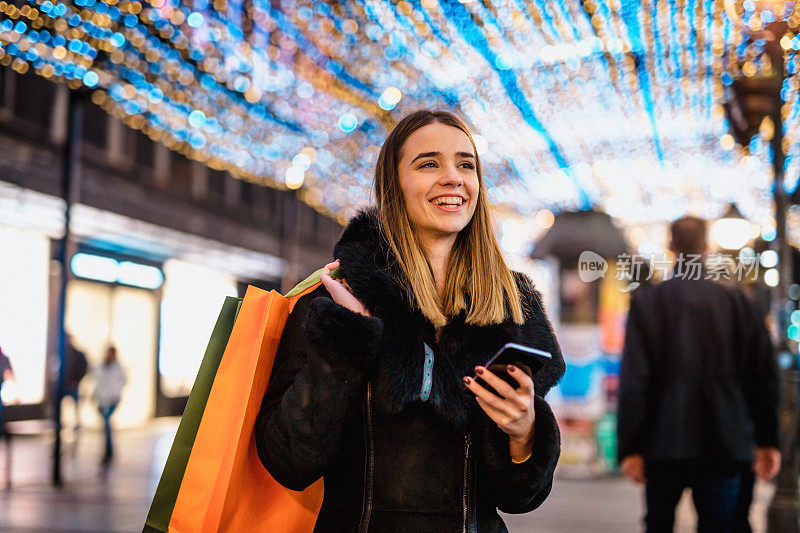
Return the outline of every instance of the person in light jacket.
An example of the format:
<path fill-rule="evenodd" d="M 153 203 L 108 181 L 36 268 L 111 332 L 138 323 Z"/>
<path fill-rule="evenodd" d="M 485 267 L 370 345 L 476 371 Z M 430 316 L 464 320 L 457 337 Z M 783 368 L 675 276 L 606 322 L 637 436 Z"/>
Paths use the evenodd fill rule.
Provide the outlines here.
<path fill-rule="evenodd" d="M 117 351 L 114 346 L 110 346 L 107 351 L 103 362 L 94 369 L 95 386 L 93 396 L 104 422 L 105 438 L 105 452 L 103 458 L 103 464 L 110 462 L 113 457 L 113 446 L 112 429 L 110 419 L 120 401 L 122 391 L 128 381 L 125 372 L 117 358 Z"/>
<path fill-rule="evenodd" d="M 541 303 L 541 295 L 528 277 L 507 268 L 493 233 L 478 154 L 466 124 L 449 112 L 421 110 L 405 117 L 389 135 L 380 152 L 375 173 L 376 206 L 354 215 L 332 252 L 336 260 L 323 268 L 323 285 L 299 300 L 288 319 L 254 431 L 259 459 L 276 480 L 291 490 L 302 490 L 323 476 L 325 492 L 315 531 L 507 532 L 498 511 L 523 514 L 539 507 L 551 491 L 561 438 L 555 417 L 543 397 L 565 372 L 560 348 Z M 550 352 L 553 360 L 532 377 L 515 364 L 507 368 L 516 385 L 509 385 L 483 366 L 506 342 L 515 342 Z M 494 395 L 471 379 L 477 372 L 499 393 Z M 331 279 L 330 271 L 340 265 L 344 279 Z"/>

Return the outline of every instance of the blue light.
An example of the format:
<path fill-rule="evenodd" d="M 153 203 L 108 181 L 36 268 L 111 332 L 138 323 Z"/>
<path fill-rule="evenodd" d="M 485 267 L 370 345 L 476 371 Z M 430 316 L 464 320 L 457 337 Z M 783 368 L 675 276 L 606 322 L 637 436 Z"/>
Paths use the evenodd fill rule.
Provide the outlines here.
<path fill-rule="evenodd" d="M 189 136 L 188 142 L 191 146 L 196 149 L 200 149 L 206 145 L 206 138 L 203 134 L 199 133 L 194 133 Z"/>
<path fill-rule="evenodd" d="M 298 9 L 297 15 L 300 20 L 308 21 L 312 19 L 313 15 L 313 10 L 306 6 L 303 6 Z"/>
<path fill-rule="evenodd" d="M 771 10 L 766 9 L 761 12 L 761 13 L 760 17 L 762 21 L 763 22 L 767 24 L 775 21 L 776 20 L 775 15 Z"/>
<path fill-rule="evenodd" d="M 111 35 L 110 40 L 111 43 L 114 47 L 119 48 L 123 46 L 125 42 L 125 38 L 121 33 L 117 32 L 116 32 Z"/>
<path fill-rule="evenodd" d="M 357 119 L 353 114 L 349 113 L 344 113 L 339 117 L 338 124 L 339 128 L 343 131 L 348 133 L 353 131 L 357 125 Z"/>
<path fill-rule="evenodd" d="M 17 33 L 22 34 L 26 32 L 27 28 L 26 24 L 22 21 L 18 21 L 14 27 L 14 31 Z"/>
<path fill-rule="evenodd" d="M 401 52 L 398 47 L 393 46 L 389 46 L 384 49 L 384 58 L 390 61 L 395 61 L 401 56 Z"/>
<path fill-rule="evenodd" d="M 391 103 L 386 101 L 383 94 L 379 97 L 378 102 L 379 106 L 383 109 L 388 111 L 389 110 L 393 109 L 396 105 L 395 103 Z"/>
<path fill-rule="evenodd" d="M 117 283 L 147 289 L 156 289 L 162 285 L 164 277 L 160 269 L 152 266 L 126 261 L 118 261 L 114 258 L 85 253 L 76 253 L 70 262 L 71 271 L 77 277 L 110 283 Z"/>
<path fill-rule="evenodd" d="M 123 261 L 118 264 L 117 278 L 117 282 L 123 284 L 148 289 L 156 289 L 162 285 L 164 278 L 162 271 L 158 268 L 152 266 L 140 264 L 128 261 Z"/>
<path fill-rule="evenodd" d="M 777 232 L 775 228 L 767 227 L 762 229 L 761 236 L 764 241 L 769 242 L 773 241 L 777 237 Z"/>
<path fill-rule="evenodd" d="M 187 23 L 190 27 L 194 28 L 198 28 L 202 26 L 204 22 L 203 15 L 197 12 L 193 12 L 188 15 L 187 19 Z"/>
<path fill-rule="evenodd" d="M 113 99 L 118 100 L 123 100 L 124 97 L 122 87 L 118 84 L 114 84 L 109 90 L 109 94 Z"/>
<path fill-rule="evenodd" d="M 72 258 L 70 264 L 73 274 L 77 277 L 112 283 L 117 280 L 117 271 L 118 263 L 115 259 L 106 257 L 83 253 L 77 253 Z"/>
<path fill-rule="evenodd" d="M 201 127 L 204 123 L 206 118 L 204 113 L 199 110 L 195 110 L 189 114 L 188 121 L 191 126 L 197 128 Z"/>
<path fill-rule="evenodd" d="M 99 78 L 97 74 L 93 71 L 88 71 L 83 77 L 83 82 L 87 87 L 92 88 L 96 87 L 97 83 L 99 82 Z"/>
<path fill-rule="evenodd" d="M 495 65 L 498 69 L 503 70 L 509 70 L 512 66 L 510 60 L 502 55 L 498 55 L 495 59 Z"/>

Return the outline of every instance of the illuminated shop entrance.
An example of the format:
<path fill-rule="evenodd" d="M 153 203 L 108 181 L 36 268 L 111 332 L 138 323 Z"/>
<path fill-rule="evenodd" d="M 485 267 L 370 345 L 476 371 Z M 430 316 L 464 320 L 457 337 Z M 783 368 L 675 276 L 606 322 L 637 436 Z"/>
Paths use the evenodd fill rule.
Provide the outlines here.
<path fill-rule="evenodd" d="M 80 389 L 82 400 L 80 415 L 82 425 L 99 426 L 100 419 L 91 398 L 94 382 L 91 369 L 101 364 L 109 346 L 116 346 L 118 359 L 127 374 L 128 381 L 115 415 L 115 423 L 121 427 L 138 426 L 153 417 L 155 409 L 156 371 L 160 294 L 163 277 L 160 268 L 131 261 L 82 252 L 75 255 L 71 262 L 71 270 L 76 278 L 68 282 L 65 324 L 67 332 L 72 333 L 74 345 L 86 354 L 90 369 L 89 375 L 82 381 Z M 64 426 L 71 427 L 74 423 L 74 411 L 71 399 L 66 399 L 63 406 Z"/>
<path fill-rule="evenodd" d="M 90 368 L 100 364 L 109 345 L 114 345 L 117 349 L 118 358 L 128 377 L 128 382 L 115 415 L 115 423 L 121 427 L 139 426 L 153 416 L 155 397 L 155 375 L 159 298 L 156 291 L 84 280 L 73 280 L 68 284 L 66 327 L 72 334 L 76 346 L 86 353 Z M 82 401 L 81 424 L 99 427 L 99 418 L 94 405 L 90 400 L 94 379 L 90 374 L 81 384 Z M 74 412 L 67 398 L 64 407 L 64 422 L 66 427 L 73 426 Z"/>

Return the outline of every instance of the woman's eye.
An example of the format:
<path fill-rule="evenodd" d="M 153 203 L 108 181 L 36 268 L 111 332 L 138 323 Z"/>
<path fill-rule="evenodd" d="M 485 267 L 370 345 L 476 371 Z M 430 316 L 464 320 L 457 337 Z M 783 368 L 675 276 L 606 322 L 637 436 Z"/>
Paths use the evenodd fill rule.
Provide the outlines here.
<path fill-rule="evenodd" d="M 461 164 L 470 170 L 475 170 L 475 166 L 473 163 L 469 162 L 465 162 Z M 436 164 L 432 161 L 427 162 L 423 163 L 418 167 L 421 168 L 425 168 L 429 166 L 427 165 L 432 165 Z"/>

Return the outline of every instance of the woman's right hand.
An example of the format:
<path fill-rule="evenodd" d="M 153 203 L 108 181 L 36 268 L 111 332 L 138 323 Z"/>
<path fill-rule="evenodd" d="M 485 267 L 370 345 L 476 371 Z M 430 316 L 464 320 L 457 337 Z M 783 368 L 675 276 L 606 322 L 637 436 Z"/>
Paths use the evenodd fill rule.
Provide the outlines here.
<path fill-rule="evenodd" d="M 330 275 L 331 271 L 341 265 L 338 259 L 324 266 L 320 275 L 320 278 L 323 284 L 328 291 L 335 302 L 352 311 L 369 317 L 371 315 L 364 305 L 353 295 L 351 290 L 345 279 L 333 279 Z"/>

